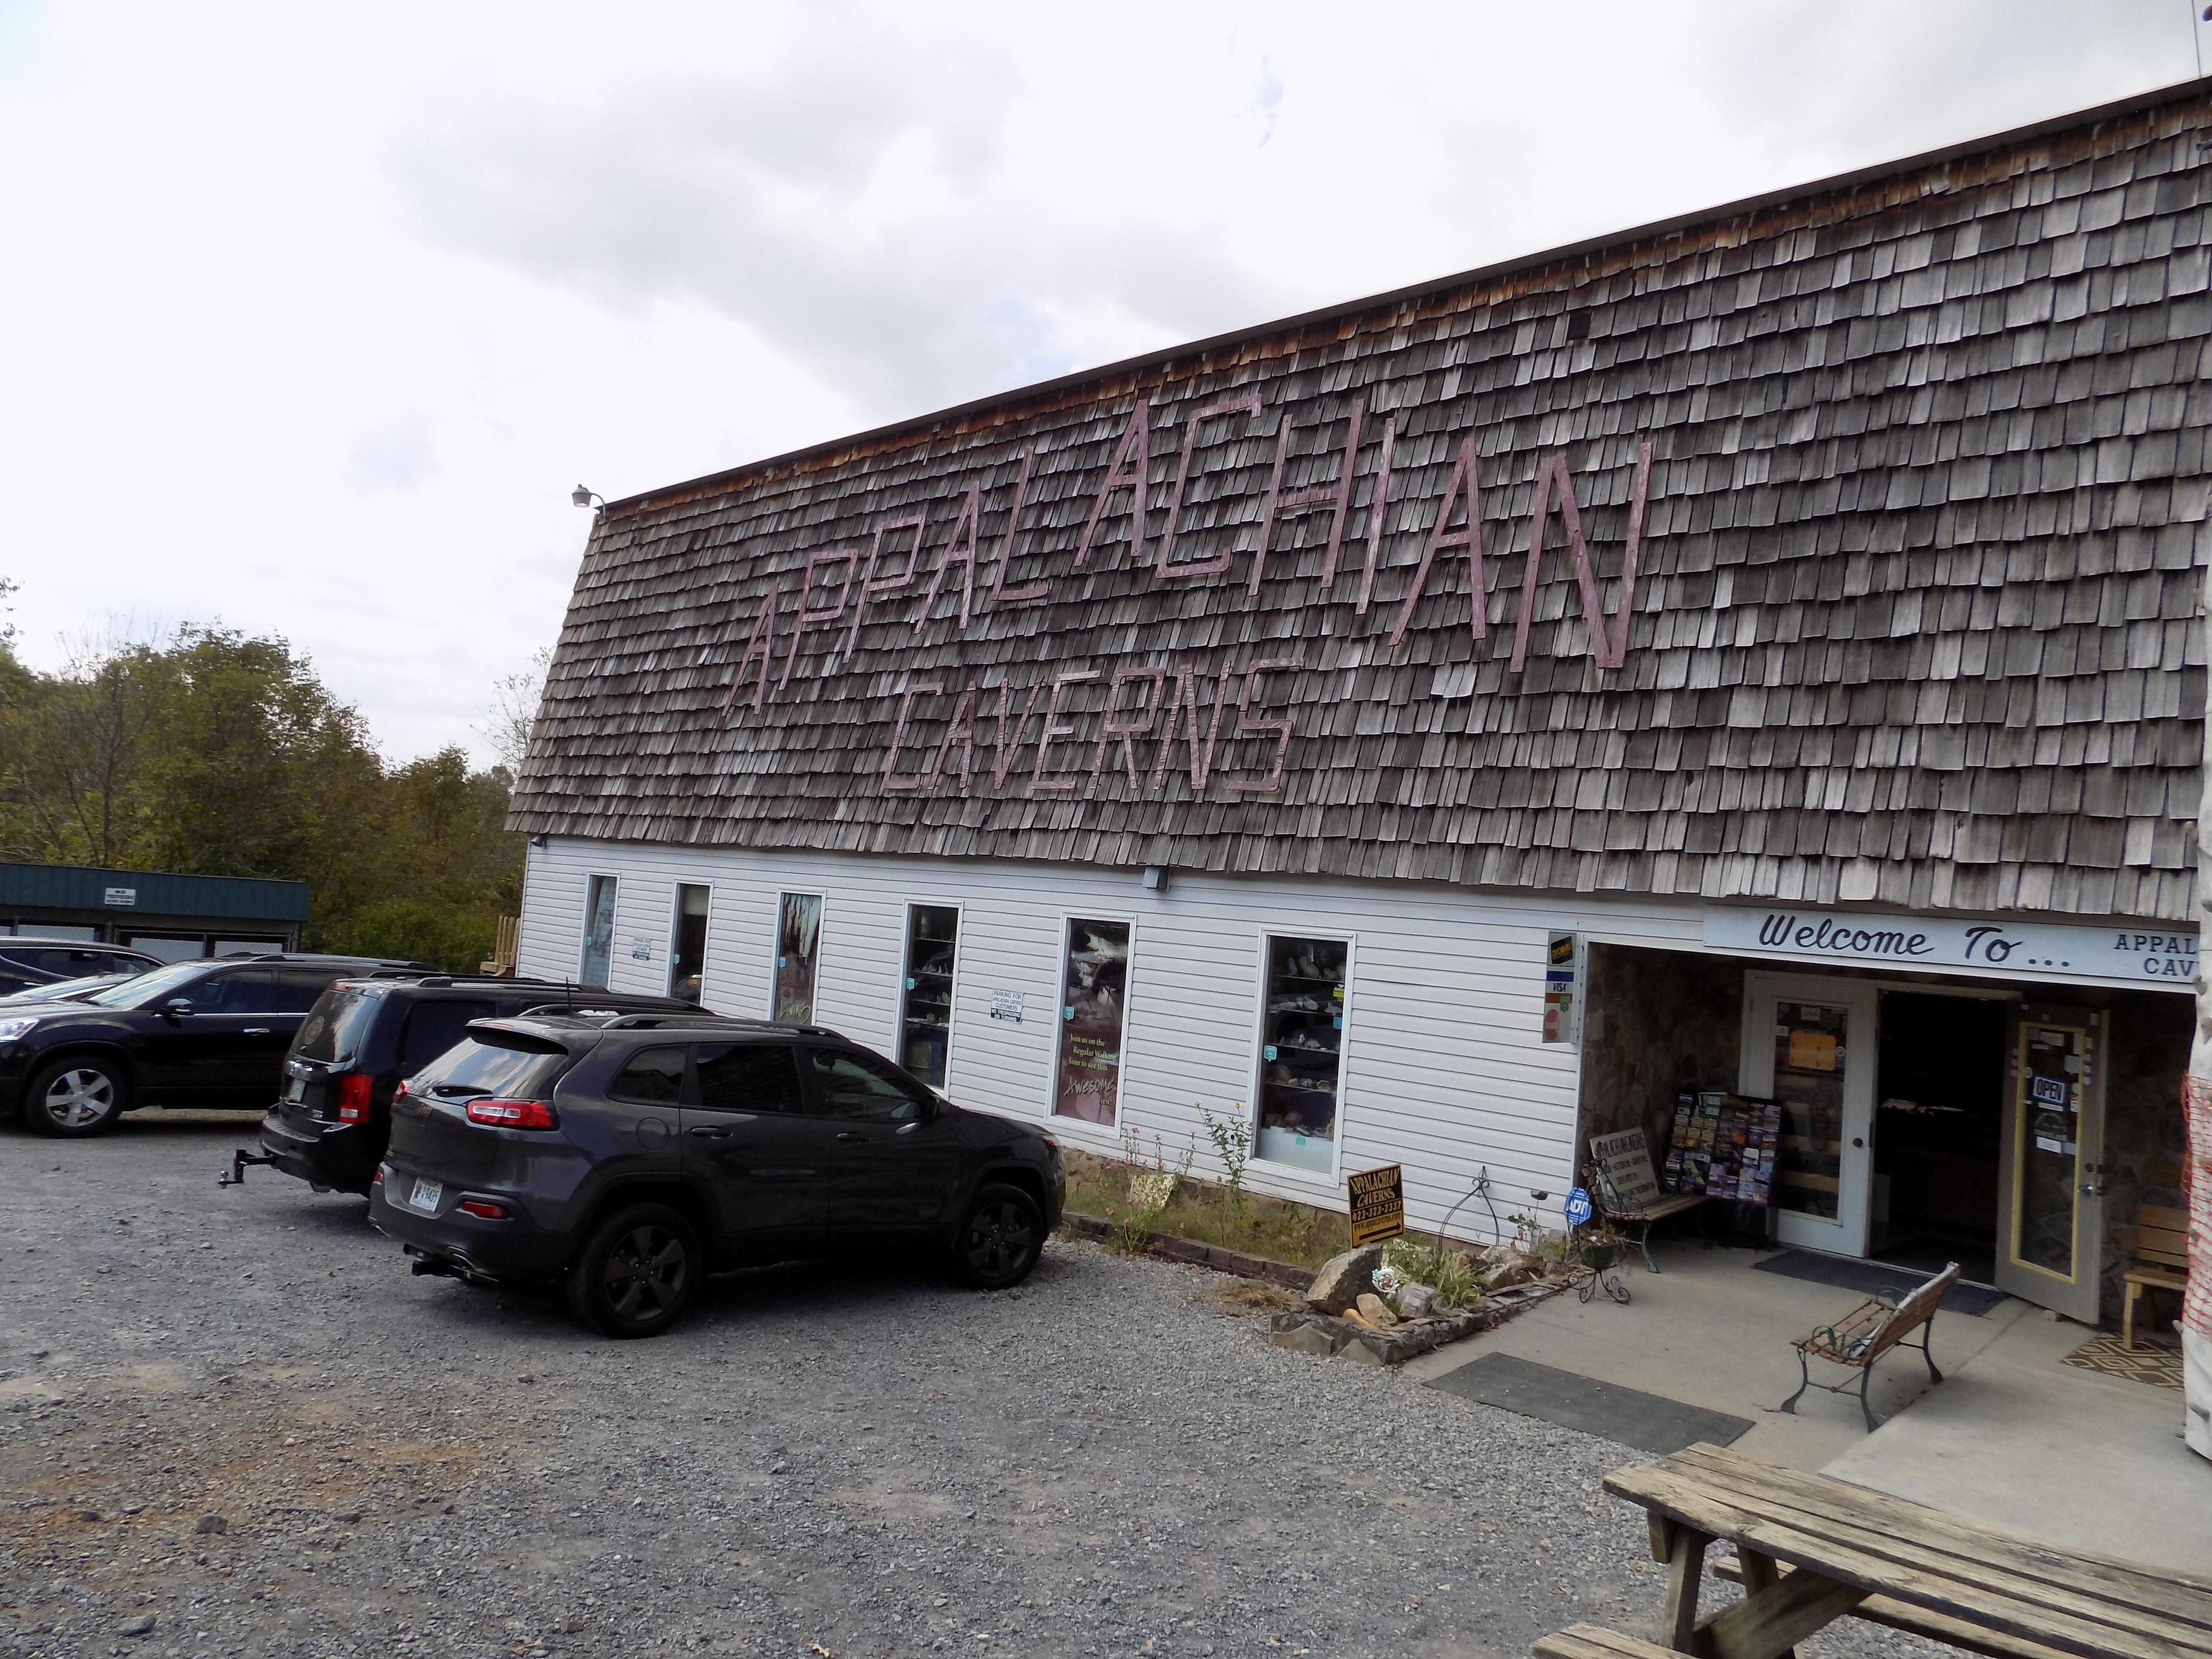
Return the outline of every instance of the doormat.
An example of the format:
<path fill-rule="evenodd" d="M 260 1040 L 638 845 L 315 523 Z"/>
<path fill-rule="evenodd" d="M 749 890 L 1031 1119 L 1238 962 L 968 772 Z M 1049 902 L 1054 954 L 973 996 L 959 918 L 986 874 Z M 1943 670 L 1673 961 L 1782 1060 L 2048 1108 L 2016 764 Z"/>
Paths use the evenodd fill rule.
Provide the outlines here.
<path fill-rule="evenodd" d="M 1934 1275 L 1922 1275 L 1851 1258 L 1832 1256 L 1811 1251 L 1790 1249 L 1753 1263 L 1755 1268 L 1812 1282 L 1852 1290 L 1863 1296 L 1883 1295 L 1899 1299 Z M 1971 1316 L 1983 1316 L 2006 1299 L 2004 1292 L 1984 1286 L 1960 1282 L 1945 1294 L 1941 1310 Z"/>
<path fill-rule="evenodd" d="M 2064 1358 L 2068 1364 L 2168 1389 L 2181 1390 L 2185 1388 L 2182 1357 L 2179 1346 L 2162 1346 L 2140 1336 L 2133 1351 L 2124 1347 L 2118 1334 L 2103 1332 Z"/>
<path fill-rule="evenodd" d="M 1585 1432 L 1657 1455 L 1670 1455 L 1698 1442 L 1726 1446 L 1753 1425 L 1751 1420 L 1595 1380 L 1503 1353 L 1491 1352 L 1428 1382 L 1428 1386 L 1467 1400 L 1498 1407 L 1534 1419 Z"/>

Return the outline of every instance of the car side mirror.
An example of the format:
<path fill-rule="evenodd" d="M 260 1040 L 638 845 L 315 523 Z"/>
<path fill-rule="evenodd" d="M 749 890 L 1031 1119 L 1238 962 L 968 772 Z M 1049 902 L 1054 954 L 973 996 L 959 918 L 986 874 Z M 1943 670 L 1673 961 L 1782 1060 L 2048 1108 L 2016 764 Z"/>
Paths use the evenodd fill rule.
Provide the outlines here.
<path fill-rule="evenodd" d="M 191 1013 L 194 1005 L 191 999 L 184 997 L 176 997 L 168 1000 L 164 1006 L 164 1012 L 172 1018 Z"/>

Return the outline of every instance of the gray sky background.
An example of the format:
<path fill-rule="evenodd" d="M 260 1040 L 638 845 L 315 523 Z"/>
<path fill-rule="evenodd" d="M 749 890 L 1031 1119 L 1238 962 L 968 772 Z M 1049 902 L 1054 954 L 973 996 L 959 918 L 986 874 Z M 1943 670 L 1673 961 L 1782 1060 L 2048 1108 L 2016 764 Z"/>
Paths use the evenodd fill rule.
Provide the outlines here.
<path fill-rule="evenodd" d="M 398 759 L 477 738 L 494 682 L 555 637 L 588 526 L 567 494 L 580 481 L 612 498 L 1073 368 L 1929 149 L 2191 77 L 2198 8 L 2191 0 L 1679 0 L 1665 4 L 680 5 L 55 6 L 0 0 L 0 573 L 17 579 L 18 650 L 47 667 L 88 631 L 211 622 L 289 636 Z"/>

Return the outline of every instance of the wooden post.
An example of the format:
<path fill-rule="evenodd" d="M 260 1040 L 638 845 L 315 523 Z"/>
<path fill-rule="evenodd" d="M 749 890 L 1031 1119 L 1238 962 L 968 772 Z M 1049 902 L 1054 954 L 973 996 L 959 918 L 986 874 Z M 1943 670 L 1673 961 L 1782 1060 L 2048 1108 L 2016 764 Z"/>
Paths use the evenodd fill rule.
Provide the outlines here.
<path fill-rule="evenodd" d="M 1685 1655 L 1698 1652 L 1697 1617 L 1704 1558 L 1710 1538 L 1687 1526 L 1676 1522 L 1671 1527 L 1669 1571 L 1661 1635 L 1665 1644 Z"/>
<path fill-rule="evenodd" d="M 2191 1449 L 2212 1460 L 2212 970 L 2206 967 L 2202 946 L 2212 932 L 2212 672 L 2209 672 L 2205 760 L 2201 768 L 2195 898 L 2200 919 L 2200 964 L 2197 982 L 2197 1025 L 2184 1091 L 2185 1148 L 2183 1198 L 2191 1219 L 2181 1332 L 2185 1380 L 2185 1437 Z M 2200 590 L 2200 611 L 2212 622 L 2212 594 Z"/>

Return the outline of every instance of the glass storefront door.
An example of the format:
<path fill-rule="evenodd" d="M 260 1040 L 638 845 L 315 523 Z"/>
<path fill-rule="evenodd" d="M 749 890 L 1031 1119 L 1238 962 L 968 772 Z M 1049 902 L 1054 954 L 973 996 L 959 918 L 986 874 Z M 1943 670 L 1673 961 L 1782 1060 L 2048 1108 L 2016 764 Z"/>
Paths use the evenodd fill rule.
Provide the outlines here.
<path fill-rule="evenodd" d="M 1999 1176 L 2001 1211 L 1996 1267 L 1998 1288 L 2091 1325 L 2098 1319 L 2104 1231 L 2100 1175 L 2103 1122 L 2103 1017 L 2094 1010 L 2029 1004 L 2014 1011 Z"/>
<path fill-rule="evenodd" d="M 1783 1108 L 1771 1203 L 1778 1238 L 1786 1244 L 1857 1256 L 1868 1251 L 1874 1091 L 1876 1066 L 1876 989 L 1870 982 L 1755 973 L 1746 975 L 1746 1009 L 1741 1066 L 1741 1091 L 1748 1097 L 1778 1101 Z"/>

